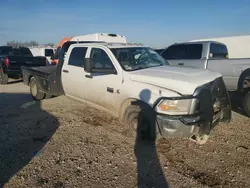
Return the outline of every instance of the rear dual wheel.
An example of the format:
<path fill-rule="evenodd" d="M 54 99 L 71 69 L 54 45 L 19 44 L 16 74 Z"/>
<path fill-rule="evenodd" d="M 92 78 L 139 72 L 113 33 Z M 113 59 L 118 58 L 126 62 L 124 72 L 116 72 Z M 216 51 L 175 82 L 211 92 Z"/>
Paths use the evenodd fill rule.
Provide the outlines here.
<path fill-rule="evenodd" d="M 30 92 L 32 96 L 32 98 L 36 100 L 40 100 L 44 99 L 45 95 L 45 93 L 40 91 L 40 88 L 38 84 L 37 85 L 37 81 L 35 77 L 32 77 L 30 80 Z"/>

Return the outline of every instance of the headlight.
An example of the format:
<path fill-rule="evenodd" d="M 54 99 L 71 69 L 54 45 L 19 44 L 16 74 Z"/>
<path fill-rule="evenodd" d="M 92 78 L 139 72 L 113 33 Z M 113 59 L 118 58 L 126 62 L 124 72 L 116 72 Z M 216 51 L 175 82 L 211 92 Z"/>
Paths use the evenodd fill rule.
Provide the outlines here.
<path fill-rule="evenodd" d="M 195 112 L 196 106 L 198 102 L 198 99 L 179 99 L 177 100 L 165 99 L 161 101 L 160 101 L 158 105 L 156 107 L 156 112 L 161 113 L 167 114 L 170 115 L 184 115 L 191 114 Z"/>

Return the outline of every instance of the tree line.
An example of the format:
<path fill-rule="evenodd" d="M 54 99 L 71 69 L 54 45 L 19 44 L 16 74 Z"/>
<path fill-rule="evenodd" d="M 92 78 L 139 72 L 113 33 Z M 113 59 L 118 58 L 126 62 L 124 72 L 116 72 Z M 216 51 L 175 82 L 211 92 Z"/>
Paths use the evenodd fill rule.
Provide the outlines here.
<path fill-rule="evenodd" d="M 24 42 L 16 41 L 12 40 L 14 41 L 9 41 L 5 44 L 8 46 L 17 47 L 36 47 L 41 46 L 41 44 L 37 43 L 39 42 L 33 41 L 34 40 Z M 52 43 L 48 43 L 46 44 L 42 44 L 43 47 L 44 46 L 48 46 L 52 47 L 56 45 Z"/>

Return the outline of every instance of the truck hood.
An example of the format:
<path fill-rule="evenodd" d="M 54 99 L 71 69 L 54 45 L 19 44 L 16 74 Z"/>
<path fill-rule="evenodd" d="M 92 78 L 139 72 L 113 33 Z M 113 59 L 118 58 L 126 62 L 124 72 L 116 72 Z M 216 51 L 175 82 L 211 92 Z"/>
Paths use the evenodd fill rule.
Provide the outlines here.
<path fill-rule="evenodd" d="M 192 68 L 188 68 L 173 66 L 158 66 L 160 67 L 156 67 L 130 72 L 129 75 L 130 79 L 133 81 L 144 83 L 160 87 L 167 89 L 172 90 L 183 95 L 192 95 L 197 87 L 201 86 L 216 79 L 217 78 L 223 76 L 219 73 L 218 73 L 206 70 Z"/>

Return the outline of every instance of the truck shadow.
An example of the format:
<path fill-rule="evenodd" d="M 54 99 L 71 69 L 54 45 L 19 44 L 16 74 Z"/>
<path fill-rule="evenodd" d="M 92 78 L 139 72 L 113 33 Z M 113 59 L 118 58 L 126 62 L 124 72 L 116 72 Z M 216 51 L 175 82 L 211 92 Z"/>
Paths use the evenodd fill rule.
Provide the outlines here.
<path fill-rule="evenodd" d="M 0 93 L 0 187 L 7 183 L 13 175 L 14 175 L 24 167 L 35 157 L 39 155 L 45 145 L 50 139 L 55 132 L 59 125 L 59 123 L 55 117 L 47 112 L 41 109 L 40 101 L 35 101 L 31 98 L 29 94 L 17 93 Z"/>
<path fill-rule="evenodd" d="M 244 97 L 242 93 L 236 92 L 229 92 L 230 97 L 231 101 L 232 110 L 235 112 L 247 117 L 248 117 L 246 113 L 243 108 L 243 101 Z"/>
<path fill-rule="evenodd" d="M 157 153 L 155 140 L 150 141 L 146 140 L 142 140 L 144 139 L 138 134 L 137 134 L 134 148 L 135 154 L 137 161 L 137 181 L 138 187 L 156 187 L 167 188 L 169 187 L 160 163 L 159 158 Z M 140 98 L 147 102 L 149 102 L 151 96 L 151 92 L 149 90 L 145 89 L 143 90 L 142 90 L 140 94 Z M 145 126 L 145 124 L 140 123 L 140 118 L 138 118 L 138 122 L 139 126 L 137 128 L 139 131 L 141 128 L 141 126 Z M 156 122 L 156 114 L 154 114 L 152 118 L 154 119 L 154 122 Z M 155 128 L 156 124 L 152 125 L 152 130 L 155 130 Z M 156 134 L 155 131 L 154 132 L 153 134 Z"/>

